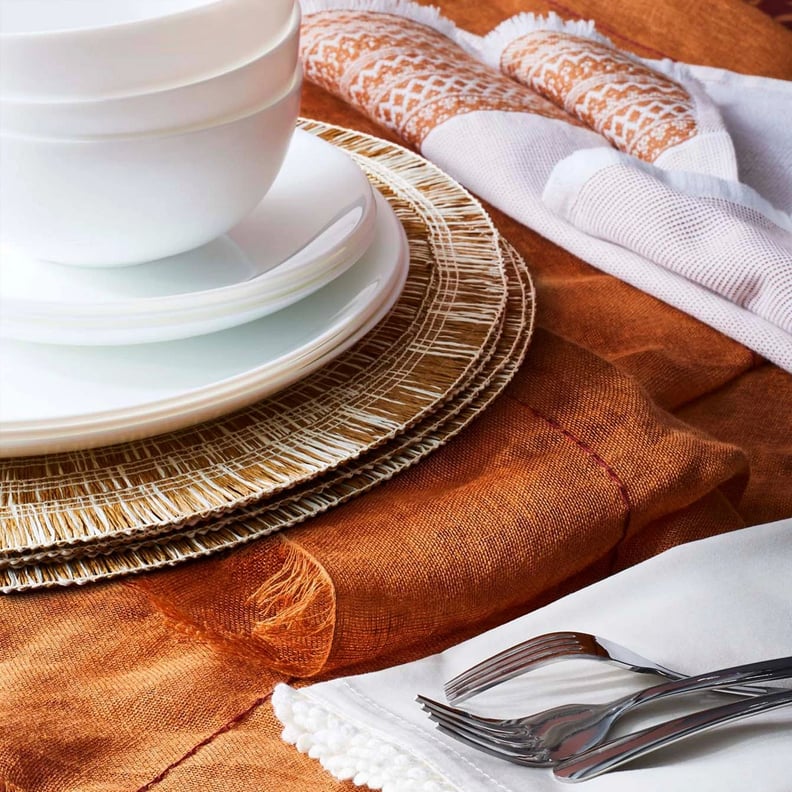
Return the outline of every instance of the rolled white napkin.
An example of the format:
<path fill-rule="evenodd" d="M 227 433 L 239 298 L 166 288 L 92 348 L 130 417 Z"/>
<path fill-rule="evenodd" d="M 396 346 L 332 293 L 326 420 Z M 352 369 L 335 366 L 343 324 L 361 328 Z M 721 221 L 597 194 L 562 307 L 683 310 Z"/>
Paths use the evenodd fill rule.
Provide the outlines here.
<path fill-rule="evenodd" d="M 608 141 L 612 147 L 580 147 L 564 156 L 559 149 L 551 170 L 537 156 L 531 166 L 504 132 L 480 130 L 492 141 L 500 139 L 508 155 L 498 157 L 513 173 L 492 172 L 487 161 L 475 158 L 465 165 L 452 152 L 449 138 L 438 129 L 424 141 L 424 152 L 449 151 L 441 164 L 475 192 L 586 261 L 680 309 L 742 343 L 790 372 L 792 367 L 792 83 L 672 62 L 646 61 L 619 50 L 589 22 L 522 14 L 506 21 L 484 38 L 457 34 L 457 38 L 472 54 L 543 96 Z M 559 122 L 535 119 L 536 151 L 557 148 L 549 139 Z M 476 121 L 459 117 L 455 134 L 461 138 Z M 543 206 L 532 205 L 538 196 Z"/>
<path fill-rule="evenodd" d="M 792 231 L 792 83 L 663 61 L 646 61 L 617 48 L 588 22 L 523 14 L 508 20 L 482 39 L 459 29 L 433 9 L 403 0 L 304 0 L 302 55 L 307 78 L 332 91 L 395 132 L 481 198 L 596 267 L 688 313 L 792 372 Z M 662 202 L 645 201 L 641 215 L 631 207 L 646 196 L 647 177 L 653 172 L 674 173 L 676 194 L 665 190 Z M 614 180 L 607 156 L 620 154 L 621 178 Z M 568 210 L 596 192 L 585 213 Z M 725 195 L 732 206 L 721 207 Z"/>
<path fill-rule="evenodd" d="M 281 684 L 273 696 L 274 711 L 284 724 L 283 738 L 319 761 L 333 776 L 387 792 L 550 792 L 560 788 L 549 769 L 520 767 L 483 754 L 438 732 L 415 700 L 418 693 L 443 701 L 442 683 L 488 656 L 533 636 L 556 630 L 580 630 L 612 639 L 672 668 L 688 673 L 792 654 L 792 590 L 788 573 L 792 565 L 792 518 L 681 546 L 437 655 L 380 672 L 322 683 L 296 690 Z M 792 707 L 726 726 L 665 749 L 586 783 L 590 792 L 666 792 L 670 790 L 788 792 L 792 775 Z M 531 672 L 469 700 L 464 706 L 482 714 L 502 716 L 524 715 L 563 703 L 605 701 L 652 683 L 652 679 L 604 664 L 579 659 L 560 662 Z M 612 732 L 615 736 L 692 709 L 725 703 L 722 695 L 708 694 L 646 707 L 644 715 L 631 714 Z"/>

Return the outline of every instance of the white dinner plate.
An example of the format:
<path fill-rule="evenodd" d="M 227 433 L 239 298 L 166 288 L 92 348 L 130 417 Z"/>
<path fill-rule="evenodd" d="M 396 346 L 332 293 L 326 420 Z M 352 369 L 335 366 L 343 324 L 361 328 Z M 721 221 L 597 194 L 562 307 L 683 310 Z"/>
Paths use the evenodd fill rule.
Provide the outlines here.
<path fill-rule="evenodd" d="M 228 234 L 196 250 L 154 262 L 119 268 L 83 268 L 39 261 L 11 248 L 0 248 L 0 336 L 35 342 L 87 345 L 111 345 L 159 342 L 215 332 L 271 314 L 319 289 L 350 267 L 372 243 L 376 221 L 376 206 L 371 187 L 359 167 L 342 150 L 298 128 L 278 178 L 256 209 Z"/>
<path fill-rule="evenodd" d="M 338 278 L 296 304 L 252 322 L 215 333 L 175 341 L 113 347 L 39 344 L 9 339 L 0 340 L 0 457 L 59 452 L 106 445 L 171 431 L 225 414 L 276 392 L 331 361 L 381 321 L 398 298 L 407 275 L 410 253 L 403 228 L 384 198 L 376 193 L 377 217 L 374 241 L 361 258 Z"/>

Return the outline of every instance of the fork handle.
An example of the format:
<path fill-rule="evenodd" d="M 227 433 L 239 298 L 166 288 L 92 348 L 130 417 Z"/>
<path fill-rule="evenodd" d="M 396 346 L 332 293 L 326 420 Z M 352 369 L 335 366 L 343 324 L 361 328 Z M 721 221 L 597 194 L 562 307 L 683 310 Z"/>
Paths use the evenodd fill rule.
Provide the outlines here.
<path fill-rule="evenodd" d="M 785 657 L 736 666 L 692 676 L 656 685 L 626 697 L 614 703 L 613 710 L 619 712 L 654 700 L 697 691 L 715 689 L 737 684 L 787 678 L 792 676 L 792 656 Z"/>
<path fill-rule="evenodd" d="M 597 636 L 592 636 L 594 643 L 603 650 L 604 654 L 596 659 L 608 660 L 633 672 L 647 674 L 656 674 L 673 681 L 687 678 L 687 675 L 678 672 L 661 665 L 652 663 L 628 648 L 617 644 L 607 639 Z M 715 690 L 719 693 L 749 697 L 776 692 L 775 688 L 758 686 L 740 685 Z"/>
<path fill-rule="evenodd" d="M 592 778 L 662 747 L 723 724 L 751 717 L 757 714 L 792 704 L 792 690 L 784 690 L 779 692 L 709 709 L 674 719 L 599 745 L 561 762 L 553 768 L 553 773 L 560 781 L 577 782 Z"/>

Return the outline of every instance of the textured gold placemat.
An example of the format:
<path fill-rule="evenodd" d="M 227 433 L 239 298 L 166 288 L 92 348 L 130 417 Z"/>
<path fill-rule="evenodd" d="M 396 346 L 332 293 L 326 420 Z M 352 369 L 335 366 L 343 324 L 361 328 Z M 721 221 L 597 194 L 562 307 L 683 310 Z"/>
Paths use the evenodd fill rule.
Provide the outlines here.
<path fill-rule="evenodd" d="M 506 314 L 505 309 L 497 328 L 476 363 L 470 370 L 453 398 L 448 400 L 421 420 L 393 438 L 350 461 L 312 479 L 236 509 L 183 525 L 166 525 L 149 529 L 143 535 L 116 533 L 89 543 L 74 543 L 57 547 L 0 557 L 0 569 L 106 554 L 122 547 L 137 547 L 179 536 L 212 530 L 245 517 L 259 514 L 287 503 L 296 503 L 329 483 L 351 476 L 350 468 L 357 470 L 377 460 L 384 459 L 397 448 L 403 448 L 424 431 L 427 424 L 433 423 L 468 398 L 467 394 L 490 361 L 502 337 Z M 298 511 L 305 516 L 310 516 L 303 502 Z"/>
<path fill-rule="evenodd" d="M 525 264 L 513 248 L 502 242 L 508 280 L 508 299 L 501 330 L 493 347 L 456 398 L 445 403 L 429 416 L 389 442 L 314 481 L 297 487 L 264 502 L 248 506 L 228 515 L 164 535 L 156 539 L 77 548 L 75 557 L 55 560 L 50 563 L 32 563 L 0 569 L 0 590 L 6 593 L 36 588 L 87 582 L 168 566 L 228 549 L 294 525 L 362 493 L 415 463 L 450 439 L 472 420 L 503 390 L 524 358 L 531 336 L 535 311 L 533 286 Z"/>
<path fill-rule="evenodd" d="M 377 138 L 315 122 L 305 122 L 303 127 L 350 152 L 393 206 L 410 239 L 411 267 L 404 293 L 388 317 L 361 342 L 331 364 L 279 394 L 223 418 L 185 430 L 145 440 L 81 452 L 0 461 L 0 558 L 9 561 L 39 553 L 71 553 L 74 546 L 85 549 L 116 539 L 131 542 L 205 521 L 314 479 L 388 441 L 428 415 L 461 389 L 499 329 L 506 300 L 506 283 L 497 233 L 484 210 L 466 191 L 418 155 Z"/>

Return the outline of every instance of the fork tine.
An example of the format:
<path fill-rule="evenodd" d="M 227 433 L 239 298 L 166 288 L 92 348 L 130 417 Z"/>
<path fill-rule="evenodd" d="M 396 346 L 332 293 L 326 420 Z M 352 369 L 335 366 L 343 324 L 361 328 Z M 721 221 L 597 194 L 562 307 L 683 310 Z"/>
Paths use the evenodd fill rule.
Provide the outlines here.
<path fill-rule="evenodd" d="M 505 722 L 501 719 L 484 717 L 428 698 L 422 695 L 418 695 L 416 699 L 423 707 L 427 711 L 431 713 L 440 713 L 448 717 L 462 721 L 473 722 L 483 727 L 499 731 L 504 731 L 502 724 Z M 509 730 L 508 727 L 504 730 Z"/>
<path fill-rule="evenodd" d="M 556 659 L 585 651 L 575 633 L 551 633 L 525 641 L 479 663 L 448 681 L 444 687 L 444 691 L 448 700 L 457 703 L 516 676 L 531 668 L 549 663 Z"/>
<path fill-rule="evenodd" d="M 585 633 L 568 631 L 544 634 L 515 645 L 463 672 L 447 682 L 445 686 L 446 697 L 450 702 L 458 703 L 514 677 L 552 662 L 576 656 L 609 661 L 636 673 L 649 674 L 658 674 L 672 680 L 682 678 L 682 674 L 641 656 L 634 651 L 609 640 Z M 738 685 L 719 689 L 719 692 L 750 697 L 773 692 L 778 689 L 751 685 Z"/>
<path fill-rule="evenodd" d="M 533 758 L 535 749 L 532 744 L 513 741 L 504 741 L 494 738 L 490 735 L 480 733 L 472 729 L 466 728 L 464 724 L 446 721 L 431 716 L 431 720 L 448 733 L 459 734 L 480 745 L 489 747 L 499 752 L 503 755 L 509 755 L 524 758 Z"/>
<path fill-rule="evenodd" d="M 509 753 L 526 758 L 537 756 L 542 749 L 534 737 L 527 733 L 517 733 L 512 727 L 502 732 L 491 728 L 493 719 L 484 719 L 457 709 L 448 707 L 420 696 L 423 708 L 431 719 L 451 735 L 461 734 L 481 745 L 490 746 L 504 753 Z"/>
<path fill-rule="evenodd" d="M 563 647 L 576 644 L 574 633 L 550 633 L 532 638 L 510 647 L 493 656 L 489 657 L 472 667 L 464 671 L 446 683 L 446 688 L 455 689 L 487 674 L 494 664 L 505 662 L 517 656 L 521 657 L 530 662 L 533 656 L 543 657 L 549 652 L 555 651 Z"/>
<path fill-rule="evenodd" d="M 491 755 L 497 758 L 525 766 L 546 766 L 547 763 L 538 759 L 534 759 L 532 755 L 524 754 L 515 754 L 499 749 L 488 743 L 483 743 L 467 735 L 446 727 L 441 724 L 437 725 L 438 730 L 447 735 L 478 750 Z"/>
<path fill-rule="evenodd" d="M 424 709 L 434 718 L 441 718 L 445 721 L 457 723 L 478 732 L 506 738 L 516 735 L 516 728 L 508 723 L 499 719 L 485 718 L 432 700 L 422 696 L 418 696 L 417 700 L 421 703 Z"/>
<path fill-rule="evenodd" d="M 457 714 L 440 711 L 433 711 L 426 707 L 424 708 L 433 721 L 451 731 L 457 731 L 486 744 L 491 744 L 507 751 L 512 751 L 523 755 L 532 754 L 541 750 L 541 744 L 528 733 L 520 733 L 514 729 L 501 732 L 489 728 L 488 724 L 484 724 L 461 717 Z"/>
<path fill-rule="evenodd" d="M 503 759 L 529 766 L 547 766 L 550 762 L 549 756 L 543 745 L 527 734 L 520 737 L 514 735 L 510 737 L 481 730 L 482 724 L 464 718 L 465 713 L 457 710 L 440 707 L 438 711 L 433 711 L 425 702 L 424 707 L 440 731 L 478 749 Z"/>
<path fill-rule="evenodd" d="M 545 645 L 538 649 L 530 646 L 502 657 L 495 658 L 476 672 L 463 680 L 461 690 L 464 691 L 465 686 L 475 685 L 476 689 L 480 690 L 494 679 L 501 680 L 513 672 L 520 672 L 530 667 L 535 667 L 545 664 L 562 655 L 566 656 L 579 650 L 578 645 L 570 641 L 559 641 L 552 644 Z M 453 686 L 453 692 L 461 689 L 457 686 Z"/>

